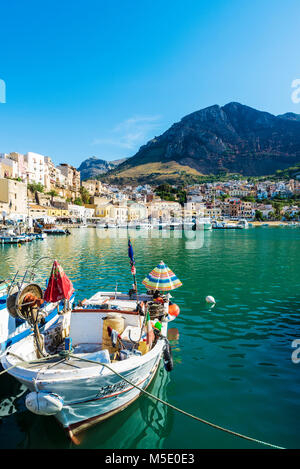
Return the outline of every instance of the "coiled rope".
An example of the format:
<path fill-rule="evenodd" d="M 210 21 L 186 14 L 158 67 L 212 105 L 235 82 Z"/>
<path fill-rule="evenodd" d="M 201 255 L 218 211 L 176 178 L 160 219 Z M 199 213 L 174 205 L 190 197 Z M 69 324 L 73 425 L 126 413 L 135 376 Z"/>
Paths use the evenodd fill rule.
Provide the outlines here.
<path fill-rule="evenodd" d="M 228 433 L 232 435 L 246 440 L 260 444 L 276 449 L 285 449 L 284 447 L 278 446 L 271 443 L 260 440 L 234 431 L 220 426 L 211 422 L 196 416 L 181 409 L 161 399 L 145 390 L 132 382 L 119 373 L 107 364 L 102 362 L 101 365 L 107 368 L 123 380 L 129 384 L 134 387 L 147 396 L 163 404 L 184 415 L 202 423 L 224 432 Z M 73 358 L 95 364 L 95 362 L 91 360 L 86 359 L 77 356 L 70 353 L 69 356 Z"/>

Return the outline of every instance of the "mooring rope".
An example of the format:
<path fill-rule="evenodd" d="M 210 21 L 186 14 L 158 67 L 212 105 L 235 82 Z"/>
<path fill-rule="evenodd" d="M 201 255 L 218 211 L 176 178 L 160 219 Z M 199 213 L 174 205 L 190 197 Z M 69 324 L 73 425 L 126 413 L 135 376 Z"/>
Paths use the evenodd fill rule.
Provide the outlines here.
<path fill-rule="evenodd" d="M 119 373 L 107 364 L 102 362 L 101 365 L 107 368 L 129 384 L 137 389 L 147 396 L 161 403 L 186 416 L 210 426 L 221 431 L 225 432 L 240 438 L 270 447 L 276 449 L 285 449 L 284 447 L 278 446 L 271 443 L 260 440 L 234 431 L 223 427 L 196 416 L 181 409 L 161 399 L 145 390 L 132 382 Z M 70 353 L 69 356 L 73 358 L 95 364 L 95 362 L 91 360 L 86 359 L 77 356 Z"/>
<path fill-rule="evenodd" d="M 33 364 L 42 361 L 46 361 L 50 359 L 60 357 L 60 355 L 59 354 L 51 355 L 30 361 L 23 360 L 22 358 L 12 353 L 8 352 L 7 354 L 9 354 L 13 356 L 15 356 L 21 360 L 21 361 L 16 363 L 16 364 L 5 369 L 0 372 L 0 376 L 11 370 L 16 367 L 25 363 L 28 365 L 29 364 Z"/>
<path fill-rule="evenodd" d="M 75 359 L 91 363 L 96 366 L 104 366 L 119 377 L 130 385 L 134 387 L 147 396 L 165 405 L 182 414 L 195 420 L 219 430 L 240 438 L 276 449 L 285 449 L 284 447 L 278 446 L 271 443 L 260 440 L 234 431 L 218 425 L 214 423 L 201 418 L 196 416 L 177 407 L 169 403 L 150 393 L 132 382 L 119 373 L 106 363 L 97 363 L 94 361 L 83 358 L 72 354 L 72 352 L 67 351 L 63 351 L 57 354 L 31 361 L 23 360 L 8 368 L 0 372 L 0 376 L 23 363 L 30 364 L 36 363 L 40 361 L 45 361 L 51 358 L 64 357 L 65 360 L 71 357 Z"/>

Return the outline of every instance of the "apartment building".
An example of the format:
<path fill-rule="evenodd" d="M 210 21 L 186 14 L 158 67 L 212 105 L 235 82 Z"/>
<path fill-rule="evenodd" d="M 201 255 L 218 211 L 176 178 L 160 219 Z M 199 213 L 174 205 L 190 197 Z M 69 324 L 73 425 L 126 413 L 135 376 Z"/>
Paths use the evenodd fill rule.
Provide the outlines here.
<path fill-rule="evenodd" d="M 82 185 L 89 193 L 89 194 L 93 196 L 99 194 L 107 192 L 107 189 L 103 186 L 101 182 L 97 180 L 85 180 L 87 181 L 82 181 Z"/>
<path fill-rule="evenodd" d="M 44 187 L 45 183 L 45 158 L 43 155 L 31 152 L 28 152 L 25 156 L 25 161 L 27 165 L 28 178 L 28 182 L 31 183 L 39 183 L 43 185 Z"/>
<path fill-rule="evenodd" d="M 17 178 L 18 176 L 18 163 L 14 160 L 10 158 L 5 154 L 1 154 L 0 157 L 0 177 L 3 178 Z"/>
<path fill-rule="evenodd" d="M 8 154 L 8 158 L 16 162 L 17 168 L 17 177 L 21 178 L 23 181 L 27 181 L 28 172 L 27 163 L 24 154 L 23 154 L 16 152 L 12 152 Z"/>
<path fill-rule="evenodd" d="M 66 163 L 62 163 L 57 167 L 61 172 L 63 176 L 65 176 L 68 189 L 69 189 L 75 192 L 79 192 L 80 190 L 80 173 L 77 169 L 70 165 Z"/>
<path fill-rule="evenodd" d="M 6 212 L 6 214 L 16 213 L 19 214 L 27 214 L 28 212 L 27 187 L 26 183 L 13 180 L 6 178 L 0 178 L 0 212 Z"/>

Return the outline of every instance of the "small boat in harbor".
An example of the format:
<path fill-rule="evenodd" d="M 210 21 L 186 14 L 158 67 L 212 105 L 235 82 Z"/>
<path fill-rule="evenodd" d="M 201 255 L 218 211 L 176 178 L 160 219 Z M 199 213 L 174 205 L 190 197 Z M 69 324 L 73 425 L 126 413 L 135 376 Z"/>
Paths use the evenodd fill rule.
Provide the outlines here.
<path fill-rule="evenodd" d="M 236 223 L 232 223 L 228 222 L 227 223 L 223 221 L 222 222 L 218 221 L 213 221 L 212 224 L 212 228 L 215 229 L 245 229 L 249 227 L 247 220 L 242 219 L 244 220 L 240 220 Z"/>
<path fill-rule="evenodd" d="M 67 229 L 66 229 L 55 227 L 51 228 L 47 228 L 43 230 L 43 232 L 49 235 L 69 235 L 71 234 L 69 230 Z"/>
<path fill-rule="evenodd" d="M 9 230 L 1 230 L 0 233 L 0 244 L 19 244 L 31 241 L 30 237 L 25 234 L 17 234 L 11 229 L 7 229 Z"/>
<path fill-rule="evenodd" d="M 39 360 L 35 345 L 36 339 L 33 335 L 12 346 L 1 360 L 3 368 L 31 391 L 26 398 L 26 407 L 34 413 L 41 415 L 53 415 L 64 428 L 73 442 L 78 443 L 77 435 L 83 430 L 123 410 L 139 397 L 142 389 L 146 389 L 155 376 L 162 358 L 167 372 L 173 368 L 171 349 L 167 337 L 168 322 L 176 318 L 179 313 L 179 307 L 170 302 L 170 296 L 168 292 L 182 285 L 176 276 L 162 261 L 147 276 L 142 282 L 147 291 L 143 294 L 138 294 L 135 276 L 135 268 L 132 247 L 129 241 L 129 253 L 131 270 L 134 280 L 133 288 L 126 293 L 116 291 L 99 291 L 73 308 L 70 315 L 69 332 L 65 337 L 56 327 L 56 334 L 51 336 L 51 331 L 46 331 L 40 341 L 44 348 L 43 358 Z"/>
<path fill-rule="evenodd" d="M 196 230 L 211 230 L 212 228 L 212 224 L 210 219 L 208 218 L 202 217 L 198 217 L 196 220 Z"/>
<path fill-rule="evenodd" d="M 31 239 L 36 240 L 43 240 L 47 238 L 47 234 L 42 232 L 40 233 L 39 233 L 33 232 L 35 233 L 30 233 L 26 236 L 29 236 Z"/>

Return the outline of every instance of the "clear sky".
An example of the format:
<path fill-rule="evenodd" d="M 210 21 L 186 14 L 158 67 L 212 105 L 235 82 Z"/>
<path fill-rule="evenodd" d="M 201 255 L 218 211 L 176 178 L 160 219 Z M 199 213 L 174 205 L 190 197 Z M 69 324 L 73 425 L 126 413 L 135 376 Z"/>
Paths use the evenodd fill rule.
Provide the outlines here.
<path fill-rule="evenodd" d="M 86 157 L 95 156 L 109 160 L 131 156 L 151 138 L 161 133 L 185 115 L 208 106 L 235 101 L 276 114 L 292 111 L 300 114 L 300 103 L 294 103 L 291 98 L 293 80 L 300 79 L 300 0 L 74 0 L 27 0 L 13 0 L 0 3 L 0 79 L 6 84 L 6 103 L 0 103 L 0 152 L 17 151 L 23 153 L 34 151 L 51 157 L 55 163 L 66 162 L 78 166 Z"/>

